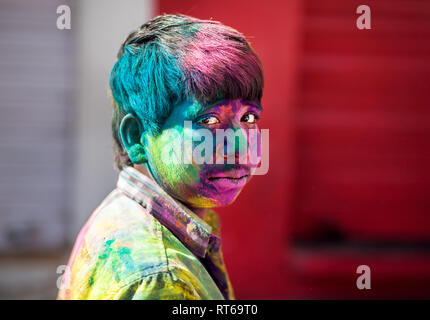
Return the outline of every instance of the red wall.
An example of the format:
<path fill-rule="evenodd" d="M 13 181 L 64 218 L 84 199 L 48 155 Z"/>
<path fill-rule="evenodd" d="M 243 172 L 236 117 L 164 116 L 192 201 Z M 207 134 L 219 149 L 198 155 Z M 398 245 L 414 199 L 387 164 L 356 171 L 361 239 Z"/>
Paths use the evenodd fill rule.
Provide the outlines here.
<path fill-rule="evenodd" d="M 430 166 L 430 41 L 430 3 L 425 1 L 362 1 L 304 0 L 302 32 L 294 123 L 296 132 L 294 201 L 291 210 L 291 228 L 296 249 L 290 255 L 288 264 L 292 279 L 288 284 L 294 297 L 393 298 L 430 297 Z M 373 287 L 370 291 L 360 291 L 355 287 L 356 269 L 361 263 L 371 267 Z M 371 8 L 372 30 L 358 30 L 355 23 L 357 16 L 355 9 L 361 4 L 366 4 Z"/>
<path fill-rule="evenodd" d="M 265 71 L 266 85 L 264 93 L 262 127 L 270 129 L 270 167 L 268 175 L 255 177 L 235 203 L 228 208 L 221 209 L 224 254 L 238 298 L 389 298 L 428 297 L 430 293 L 430 166 L 430 41 L 430 3 L 423 1 L 390 0 L 364 1 L 372 9 L 372 30 L 359 30 L 356 26 L 356 8 L 364 2 L 355 0 L 235 1 L 159 0 L 158 13 L 182 13 L 202 18 L 212 18 L 238 29 L 246 35 L 262 60 Z M 356 267 L 367 264 L 372 270 L 372 289 L 363 291 L 356 288 Z"/>
<path fill-rule="evenodd" d="M 297 173 L 300 178 L 296 185 L 296 223 L 295 234 L 302 237 L 316 236 L 318 225 L 324 223 L 355 240 L 396 241 L 430 241 L 429 191 L 430 187 L 429 151 L 430 143 L 429 83 L 430 69 L 429 59 L 430 47 L 430 4 L 404 1 L 369 1 L 373 16 L 371 30 L 359 31 L 355 25 L 355 9 L 361 1 L 327 1 L 307 1 L 304 7 L 303 39 L 301 50 L 296 125 L 298 147 L 296 156 L 298 160 Z"/>

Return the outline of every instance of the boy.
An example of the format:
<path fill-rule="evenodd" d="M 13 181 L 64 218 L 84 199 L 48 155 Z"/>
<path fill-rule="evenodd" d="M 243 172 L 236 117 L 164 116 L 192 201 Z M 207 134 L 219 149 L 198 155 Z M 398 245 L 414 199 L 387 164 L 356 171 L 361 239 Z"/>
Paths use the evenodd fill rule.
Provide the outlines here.
<path fill-rule="evenodd" d="M 112 124 L 116 165 L 121 170 L 116 188 L 98 207 L 78 235 L 57 299 L 234 299 L 234 293 L 225 268 L 220 245 L 218 215 L 209 208 L 228 205 L 234 201 L 251 176 L 254 166 L 248 161 L 238 161 L 244 153 L 246 158 L 250 145 L 248 130 L 257 130 L 263 86 L 263 75 L 260 61 L 242 34 L 215 21 L 200 20 L 182 15 L 163 15 L 154 18 L 129 35 L 119 51 L 118 60 L 111 71 L 110 84 L 114 105 Z M 229 145 L 214 136 L 232 129 L 236 137 L 245 138 L 245 143 Z M 187 135 L 190 139 L 191 159 L 185 149 Z M 206 144 L 204 149 L 194 153 L 202 139 Z M 197 161 L 203 150 L 205 161 Z"/>

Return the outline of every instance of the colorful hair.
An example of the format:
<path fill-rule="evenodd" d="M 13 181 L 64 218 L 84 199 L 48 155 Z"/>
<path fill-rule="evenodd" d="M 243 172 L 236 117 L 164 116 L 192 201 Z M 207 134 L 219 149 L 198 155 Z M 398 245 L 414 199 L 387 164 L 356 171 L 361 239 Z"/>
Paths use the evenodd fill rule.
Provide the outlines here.
<path fill-rule="evenodd" d="M 114 105 L 112 124 L 116 166 L 120 169 L 125 165 L 129 165 L 130 161 L 126 152 L 122 147 L 118 134 L 119 125 L 123 117 L 130 113 L 140 118 L 144 131 L 158 134 L 162 125 L 169 115 L 173 107 L 186 100 L 196 100 L 201 103 L 209 103 L 222 99 L 243 99 L 260 102 L 262 97 L 263 83 L 263 74 L 261 62 L 243 35 L 237 31 L 216 21 L 202 20 L 183 15 L 161 15 L 152 19 L 130 34 L 122 45 L 118 55 L 118 59 L 111 72 L 110 83 Z"/>

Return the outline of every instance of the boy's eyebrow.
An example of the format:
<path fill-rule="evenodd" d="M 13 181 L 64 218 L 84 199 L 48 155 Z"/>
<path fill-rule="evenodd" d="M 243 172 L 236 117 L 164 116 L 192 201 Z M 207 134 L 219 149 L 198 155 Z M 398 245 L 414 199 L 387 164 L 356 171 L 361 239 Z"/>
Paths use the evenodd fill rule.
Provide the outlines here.
<path fill-rule="evenodd" d="M 186 111 L 186 116 L 190 119 L 192 119 L 196 117 L 201 113 L 213 107 L 222 105 L 226 103 L 228 99 L 224 99 L 205 105 L 198 103 L 200 102 L 194 101 L 194 102 Z M 261 103 L 257 101 L 253 101 L 245 100 L 241 99 L 241 104 L 256 108 L 259 112 L 263 110 Z"/>
<path fill-rule="evenodd" d="M 219 100 L 213 103 L 205 105 L 203 105 L 196 101 L 186 110 L 186 116 L 191 119 L 196 117 L 201 113 L 215 106 L 221 105 L 225 104 L 226 100 L 224 98 L 223 100 Z"/>

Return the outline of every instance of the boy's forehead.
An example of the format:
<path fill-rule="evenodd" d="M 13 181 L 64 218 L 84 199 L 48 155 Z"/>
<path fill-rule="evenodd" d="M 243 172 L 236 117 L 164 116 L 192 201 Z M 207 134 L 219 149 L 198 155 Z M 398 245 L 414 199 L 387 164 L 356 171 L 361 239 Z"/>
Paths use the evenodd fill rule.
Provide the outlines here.
<path fill-rule="evenodd" d="M 225 106 L 239 107 L 240 105 L 244 105 L 253 107 L 259 110 L 262 110 L 261 104 L 256 101 L 250 101 L 242 99 L 238 99 L 234 100 L 230 99 L 223 99 L 207 104 L 201 103 L 197 101 L 188 101 L 188 105 L 185 112 L 187 117 L 192 118 L 212 108 L 218 107 Z"/>

